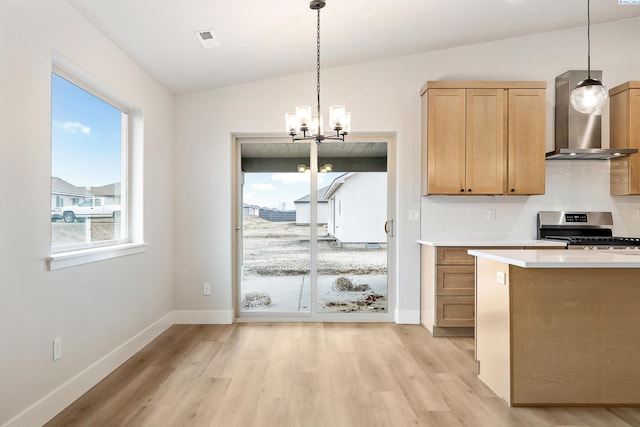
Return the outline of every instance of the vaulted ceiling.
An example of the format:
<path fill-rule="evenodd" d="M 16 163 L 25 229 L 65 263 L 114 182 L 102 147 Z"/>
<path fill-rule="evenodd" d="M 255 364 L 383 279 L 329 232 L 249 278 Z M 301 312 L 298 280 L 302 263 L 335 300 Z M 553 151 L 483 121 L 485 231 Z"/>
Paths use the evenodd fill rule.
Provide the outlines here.
<path fill-rule="evenodd" d="M 164 86 L 177 94 L 228 86 L 315 70 L 316 12 L 309 9 L 309 0 L 66 0 Z M 323 68 L 342 66 L 470 44 L 587 25 L 587 0 L 328 0 L 321 12 L 321 59 Z M 591 24 L 628 19 L 637 19 L 640 15 L 640 5 L 619 5 L 617 0 L 591 0 Z M 211 28 L 221 46 L 208 49 L 203 48 L 194 32 Z M 586 51 L 586 46 L 575 46 Z"/>

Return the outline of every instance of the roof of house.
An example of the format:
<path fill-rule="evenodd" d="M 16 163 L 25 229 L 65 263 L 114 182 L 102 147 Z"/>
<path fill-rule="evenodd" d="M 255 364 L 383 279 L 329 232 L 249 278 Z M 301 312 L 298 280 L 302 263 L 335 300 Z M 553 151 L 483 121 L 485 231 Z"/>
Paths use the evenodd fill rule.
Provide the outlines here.
<path fill-rule="evenodd" d="M 334 180 L 328 188 L 326 192 L 325 197 L 329 198 L 344 184 L 345 180 L 356 174 L 354 173 L 345 173 L 334 179 Z"/>
<path fill-rule="evenodd" d="M 83 197 L 89 195 L 85 187 L 78 187 L 58 177 L 51 177 L 51 194 L 62 195 L 81 196 Z"/>
<path fill-rule="evenodd" d="M 109 184 L 101 186 L 97 186 L 91 187 L 91 194 L 95 196 L 110 197 L 119 196 L 121 193 L 121 185 L 118 181 L 117 183 Z"/>
<path fill-rule="evenodd" d="M 328 203 L 328 199 L 325 199 L 325 195 L 330 186 L 326 186 L 322 188 L 320 188 L 317 192 L 317 199 L 318 203 Z M 305 196 L 298 199 L 294 201 L 294 205 L 296 203 L 310 203 L 311 198 L 309 194 Z"/>

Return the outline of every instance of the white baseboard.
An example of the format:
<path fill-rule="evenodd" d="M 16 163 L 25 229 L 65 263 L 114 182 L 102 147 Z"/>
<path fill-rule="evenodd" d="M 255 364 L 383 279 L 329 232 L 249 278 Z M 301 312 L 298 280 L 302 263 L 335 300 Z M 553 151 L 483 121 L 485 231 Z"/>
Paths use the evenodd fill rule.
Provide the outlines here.
<path fill-rule="evenodd" d="M 400 310 L 396 309 L 395 316 L 395 322 L 398 324 L 420 324 L 420 310 Z"/>
<path fill-rule="evenodd" d="M 51 419 L 103 379 L 154 339 L 169 328 L 174 322 L 174 312 L 166 315 L 106 355 L 47 395 L 13 418 L 1 427 L 25 427 L 40 426 Z"/>
<path fill-rule="evenodd" d="M 174 324 L 232 324 L 234 320 L 234 310 L 210 310 L 208 311 L 184 310 L 182 311 L 174 311 Z"/>

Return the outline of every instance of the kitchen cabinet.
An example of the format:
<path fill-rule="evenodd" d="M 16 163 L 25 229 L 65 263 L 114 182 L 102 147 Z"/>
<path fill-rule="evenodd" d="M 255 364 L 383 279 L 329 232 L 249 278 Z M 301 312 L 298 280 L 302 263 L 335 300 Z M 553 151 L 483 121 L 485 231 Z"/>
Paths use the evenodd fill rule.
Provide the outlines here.
<path fill-rule="evenodd" d="M 475 258 L 466 252 L 474 247 L 454 247 L 421 245 L 421 323 L 436 336 L 473 336 L 475 320 Z M 523 249 L 523 247 L 509 247 L 509 249 Z M 497 246 L 491 249 L 499 249 Z"/>
<path fill-rule="evenodd" d="M 610 148 L 631 148 L 640 149 L 640 81 L 630 81 L 613 88 L 609 91 L 610 99 Z M 635 154 L 610 160 L 610 183 L 611 195 L 615 196 L 624 195 L 640 195 L 640 154 Z"/>
<path fill-rule="evenodd" d="M 472 81 L 430 81 L 421 89 L 422 101 L 423 194 L 471 195 L 526 194 L 543 194 L 545 185 L 545 128 L 546 82 Z"/>

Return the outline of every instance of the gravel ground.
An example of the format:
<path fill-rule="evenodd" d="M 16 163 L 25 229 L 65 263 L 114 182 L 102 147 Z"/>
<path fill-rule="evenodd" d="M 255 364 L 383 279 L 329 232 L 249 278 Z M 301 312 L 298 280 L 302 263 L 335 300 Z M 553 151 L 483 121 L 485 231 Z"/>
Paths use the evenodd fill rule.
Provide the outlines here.
<path fill-rule="evenodd" d="M 309 244 L 310 227 L 298 225 L 292 222 L 271 222 L 255 217 L 245 217 L 243 231 L 243 257 L 245 277 L 250 276 L 275 276 L 308 274 L 310 269 Z M 331 240 L 321 240 L 318 244 L 318 272 L 322 275 L 351 274 L 355 275 L 378 274 L 386 274 L 386 261 L 387 253 L 386 249 L 361 249 L 339 248 L 336 242 Z M 325 226 L 318 226 L 318 237 L 322 239 L 330 239 Z"/>
<path fill-rule="evenodd" d="M 52 245 L 58 245 L 80 243 L 87 241 L 85 236 L 90 233 L 91 237 L 91 241 L 99 241 L 119 239 L 119 224 L 115 224 L 111 218 L 95 218 L 84 222 L 66 223 L 62 220 L 51 222 L 51 237 Z"/>
<path fill-rule="evenodd" d="M 310 227 L 298 225 L 291 222 L 272 222 L 255 217 L 245 217 L 243 231 L 243 252 L 244 272 L 242 284 L 242 293 L 249 291 L 257 291 L 269 293 L 273 301 L 271 306 L 247 308 L 242 311 L 308 311 L 308 278 L 310 267 L 309 243 Z M 335 241 L 331 240 L 324 225 L 318 228 L 318 237 L 325 240 L 318 241 L 318 312 L 387 312 L 387 282 L 386 277 L 387 249 L 364 249 L 340 248 Z M 371 289 L 360 291 L 339 291 L 333 286 L 337 277 L 346 277 L 358 284 L 369 284 Z M 286 278 L 296 280 L 294 286 L 281 281 Z"/>

